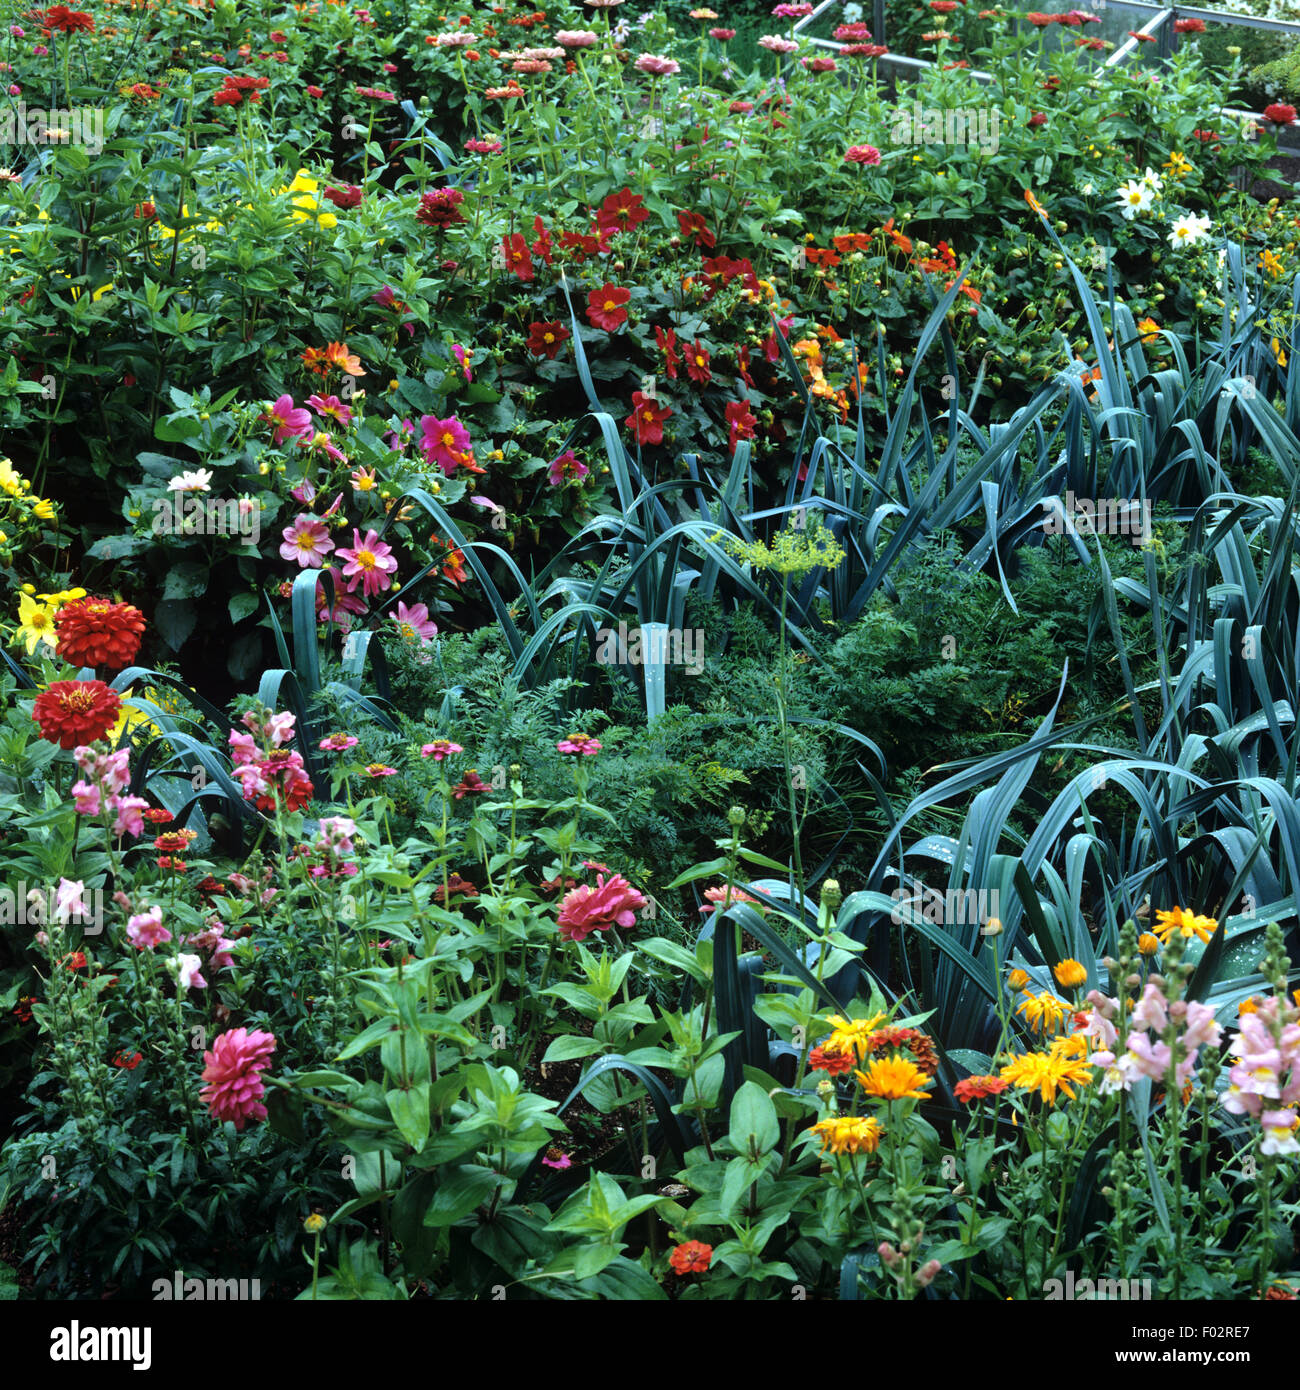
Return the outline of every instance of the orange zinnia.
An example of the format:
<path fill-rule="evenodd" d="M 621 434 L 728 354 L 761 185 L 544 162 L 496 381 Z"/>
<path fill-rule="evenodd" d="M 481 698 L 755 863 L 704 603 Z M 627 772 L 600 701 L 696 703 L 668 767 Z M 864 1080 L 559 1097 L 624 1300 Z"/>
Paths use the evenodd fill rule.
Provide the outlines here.
<path fill-rule="evenodd" d="M 929 1099 L 928 1094 L 920 1088 L 929 1081 L 928 1076 L 914 1062 L 897 1055 L 886 1058 L 875 1059 L 867 1063 L 867 1071 L 856 1070 L 855 1075 L 866 1094 L 887 1100 L 914 1098 L 921 1100 Z"/>

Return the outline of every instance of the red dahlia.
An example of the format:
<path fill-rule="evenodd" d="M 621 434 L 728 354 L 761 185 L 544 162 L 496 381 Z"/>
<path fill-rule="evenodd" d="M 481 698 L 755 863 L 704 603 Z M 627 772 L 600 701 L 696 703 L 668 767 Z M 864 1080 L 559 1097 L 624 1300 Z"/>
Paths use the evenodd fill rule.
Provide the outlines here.
<path fill-rule="evenodd" d="M 39 725 L 42 737 L 66 750 L 93 743 L 106 736 L 116 723 L 121 705 L 119 694 L 101 681 L 56 681 L 37 696 L 32 717 Z"/>
<path fill-rule="evenodd" d="M 631 290 L 617 287 L 608 282 L 600 288 L 588 292 L 587 316 L 592 325 L 608 332 L 613 332 L 628 319 L 625 306 L 631 299 Z"/>
<path fill-rule="evenodd" d="M 144 615 L 132 605 L 95 597 L 65 603 L 56 615 L 57 655 L 80 666 L 121 668 L 130 664 L 136 656 L 145 627 Z"/>

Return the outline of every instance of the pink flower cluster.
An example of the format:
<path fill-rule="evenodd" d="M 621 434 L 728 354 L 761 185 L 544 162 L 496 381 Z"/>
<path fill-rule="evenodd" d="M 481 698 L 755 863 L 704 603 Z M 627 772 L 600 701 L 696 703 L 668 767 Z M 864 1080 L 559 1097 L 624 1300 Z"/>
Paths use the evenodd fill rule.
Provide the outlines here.
<path fill-rule="evenodd" d="M 356 875 L 357 865 L 346 858 L 355 852 L 355 838 L 360 838 L 356 824 L 352 819 L 342 816 L 321 818 L 315 848 L 323 860 L 310 869 L 310 875 L 315 878 L 329 878 Z"/>
<path fill-rule="evenodd" d="M 74 750 L 74 757 L 84 776 L 71 787 L 77 814 L 97 817 L 106 812 L 113 816 L 112 834 L 119 838 L 126 835 L 137 837 L 143 833 L 143 814 L 149 804 L 143 797 L 123 795 L 129 783 L 129 750 L 121 749 L 109 754 L 97 753 L 88 746 L 80 746 Z"/>
<path fill-rule="evenodd" d="M 1171 1045 L 1161 1037 L 1173 1024 L 1177 1029 L 1175 1042 L 1181 1045 L 1182 1056 L 1175 1069 L 1176 1085 L 1184 1087 L 1194 1072 L 1200 1048 L 1208 1045 L 1217 1046 L 1223 1033 L 1210 1006 L 1194 1001 L 1168 1002 L 1159 983 L 1149 980 L 1131 1018 L 1136 1028 L 1127 1035 L 1124 1055 L 1117 1057 L 1112 1050 L 1117 1036 L 1109 1020 L 1114 1017 L 1119 1005 L 1093 990 L 1086 998 L 1094 1005 L 1092 1026 L 1103 1043 L 1103 1050 L 1094 1052 L 1089 1060 L 1106 1069 L 1100 1088 L 1104 1092 L 1129 1089 L 1138 1077 L 1166 1080 L 1173 1060 Z"/>
<path fill-rule="evenodd" d="M 580 942 L 594 932 L 611 930 L 616 926 L 631 928 L 636 922 L 636 910 L 647 906 L 646 898 L 620 875 L 614 874 L 607 879 L 604 874 L 598 874 L 596 886 L 582 885 L 569 892 L 562 901 L 558 919 L 560 939 Z"/>
<path fill-rule="evenodd" d="M 296 717 L 292 714 L 249 711 L 243 717 L 242 723 L 249 732 L 230 731 L 229 740 L 234 767 L 232 775 L 240 783 L 245 801 L 255 799 L 258 809 L 267 812 L 274 811 L 276 794 L 282 797 L 288 810 L 295 811 L 310 803 L 314 792 L 313 785 L 306 772 L 301 754 L 286 747 L 293 739 Z"/>
<path fill-rule="evenodd" d="M 201 1077 L 207 1084 L 200 1093 L 200 1098 L 208 1107 L 214 1119 L 221 1121 L 231 1120 L 240 1131 L 249 1118 L 265 1119 L 268 1113 L 261 1101 L 266 1089 L 259 1073 L 270 1064 L 270 1054 L 275 1050 L 276 1038 L 270 1033 L 239 1028 L 221 1034 L 214 1040 L 213 1049 L 204 1054 L 205 1067 Z"/>
<path fill-rule="evenodd" d="M 1300 1099 L 1300 1022 L 1296 1022 L 1294 1010 L 1286 1009 L 1276 995 L 1261 1002 L 1255 1012 L 1245 1014 L 1239 1021 L 1237 1033 L 1229 1040 L 1229 1053 L 1235 1060 L 1229 1074 L 1229 1088 L 1220 1099 L 1223 1107 L 1231 1113 L 1248 1115 L 1260 1122 L 1266 1133 L 1261 1149 L 1266 1154 L 1300 1153 L 1294 1130 L 1297 1117 L 1293 1108 Z"/>

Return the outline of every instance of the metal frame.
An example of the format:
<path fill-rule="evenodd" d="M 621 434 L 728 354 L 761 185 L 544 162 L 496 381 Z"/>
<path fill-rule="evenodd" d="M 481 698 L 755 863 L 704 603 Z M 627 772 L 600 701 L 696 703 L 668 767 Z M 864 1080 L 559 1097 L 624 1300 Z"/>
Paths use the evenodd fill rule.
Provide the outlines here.
<path fill-rule="evenodd" d="M 1236 27 L 1265 29 L 1300 38 L 1300 23 L 1237 15 L 1231 12 L 1186 6 L 1166 7 L 1137 0 L 1096 0 L 1097 7 L 1151 12 L 1152 16 L 1137 32 L 1159 35 L 1159 57 L 1170 58 L 1174 20 L 1181 18 L 1199 18 L 1206 22 Z M 820 0 L 811 14 L 796 22 L 792 30 L 815 46 L 837 53 L 845 46 L 834 40 L 802 35 L 802 31 L 843 0 Z M 919 70 L 935 67 L 934 61 L 887 53 L 874 61 L 902 69 Z M 1141 40 L 1127 37 L 1101 65 L 1109 69 L 1127 61 L 1138 48 Z M 872 0 L 872 35 L 875 42 L 886 42 L 885 0 Z M 1266 118 L 1260 113 L 1224 107 L 1217 114 L 1228 119 L 1261 122 Z M 993 74 L 973 68 L 967 70 L 967 75 L 983 83 L 992 82 Z"/>

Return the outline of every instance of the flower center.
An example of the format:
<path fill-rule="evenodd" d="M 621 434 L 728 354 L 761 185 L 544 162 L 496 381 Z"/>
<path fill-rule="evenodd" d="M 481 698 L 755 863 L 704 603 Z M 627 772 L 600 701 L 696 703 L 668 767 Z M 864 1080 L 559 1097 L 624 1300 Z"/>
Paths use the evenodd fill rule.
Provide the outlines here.
<path fill-rule="evenodd" d="M 356 553 L 355 562 L 359 568 L 368 570 L 376 568 L 377 560 L 373 552 L 366 550 L 361 550 Z"/>

